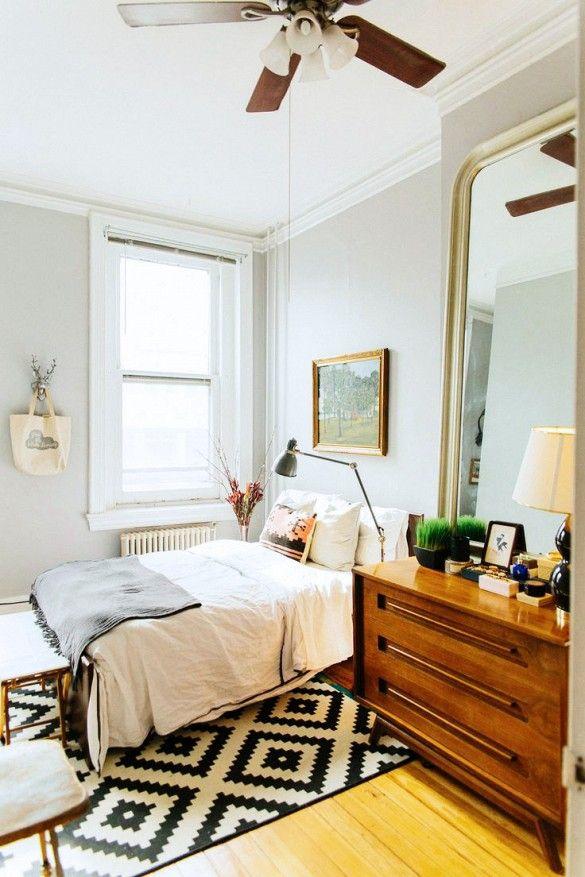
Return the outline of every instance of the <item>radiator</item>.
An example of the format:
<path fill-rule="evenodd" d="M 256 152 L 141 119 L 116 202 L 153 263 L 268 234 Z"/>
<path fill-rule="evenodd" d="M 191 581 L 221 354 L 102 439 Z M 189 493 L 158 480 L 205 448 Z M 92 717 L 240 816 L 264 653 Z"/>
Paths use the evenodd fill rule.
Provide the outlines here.
<path fill-rule="evenodd" d="M 120 533 L 120 553 L 122 557 L 130 555 L 138 555 L 161 551 L 182 550 L 211 541 L 215 538 L 216 525 L 212 523 L 202 525 L 128 532 Z"/>

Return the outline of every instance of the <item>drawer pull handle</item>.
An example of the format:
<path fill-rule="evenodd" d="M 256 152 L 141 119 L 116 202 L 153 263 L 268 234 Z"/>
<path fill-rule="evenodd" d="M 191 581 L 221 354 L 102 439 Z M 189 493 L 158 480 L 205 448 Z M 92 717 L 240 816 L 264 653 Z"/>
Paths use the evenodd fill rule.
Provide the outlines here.
<path fill-rule="evenodd" d="M 501 709 L 511 713 L 516 717 L 526 721 L 518 702 L 495 689 L 481 684 L 473 679 L 450 670 L 446 667 L 419 656 L 390 642 L 384 636 L 378 636 L 378 651 L 389 653 L 425 672 L 445 681 L 450 684 L 461 688 Z"/>
<path fill-rule="evenodd" d="M 379 690 L 382 694 L 393 697 L 409 708 L 421 714 L 453 735 L 457 736 L 476 747 L 482 749 L 491 756 L 510 765 L 519 760 L 516 753 L 457 723 L 441 713 L 422 703 L 396 688 L 389 685 L 385 679 L 379 679 Z"/>
<path fill-rule="evenodd" d="M 517 647 L 504 644 L 443 621 L 395 602 L 382 594 L 378 594 L 378 608 L 393 611 L 406 617 L 416 623 L 435 629 L 451 637 L 466 641 L 484 650 L 490 651 L 516 663 L 525 664 L 521 657 Z"/>

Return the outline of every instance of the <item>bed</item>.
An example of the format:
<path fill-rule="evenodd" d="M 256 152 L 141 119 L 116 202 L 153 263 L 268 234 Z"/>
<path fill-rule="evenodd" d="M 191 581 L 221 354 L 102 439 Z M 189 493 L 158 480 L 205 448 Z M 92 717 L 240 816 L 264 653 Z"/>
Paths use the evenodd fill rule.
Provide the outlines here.
<path fill-rule="evenodd" d="M 87 647 L 71 702 L 72 724 L 83 742 L 89 762 L 99 771 L 111 747 L 139 747 L 152 730 L 163 736 L 189 724 L 211 720 L 231 710 L 295 688 L 325 668 L 346 660 L 353 652 L 351 571 L 333 570 L 310 561 L 302 565 L 257 543 L 218 540 L 183 551 L 158 552 L 139 557 L 145 568 L 161 573 L 198 598 L 202 605 L 169 617 L 125 621 Z"/>

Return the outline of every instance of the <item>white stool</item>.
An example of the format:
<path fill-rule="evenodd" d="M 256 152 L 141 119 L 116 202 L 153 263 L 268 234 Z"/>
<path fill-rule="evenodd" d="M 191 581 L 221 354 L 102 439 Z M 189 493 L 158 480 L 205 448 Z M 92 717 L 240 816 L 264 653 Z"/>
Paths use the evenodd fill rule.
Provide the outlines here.
<path fill-rule="evenodd" d="M 82 815 L 88 808 L 87 795 L 59 743 L 51 740 L 21 742 L 13 746 L 0 748 L 0 812 L 2 816 L 0 827 L 0 846 L 38 833 L 40 842 L 44 875 L 50 874 L 50 865 L 47 853 L 47 832 L 52 846 L 57 877 L 62 877 L 63 872 L 59 856 L 56 826 L 66 823 Z"/>
<path fill-rule="evenodd" d="M 23 612 L 0 615 L 0 735 L 6 744 L 10 744 L 12 734 L 27 727 L 46 724 L 52 720 L 42 720 L 11 728 L 9 718 L 9 700 L 10 692 L 28 685 L 40 683 L 44 687 L 48 681 L 55 684 L 59 710 L 60 730 L 59 734 L 62 744 L 66 743 L 65 709 L 70 679 L 70 672 L 68 662 L 50 647 L 44 638 L 32 612 Z"/>

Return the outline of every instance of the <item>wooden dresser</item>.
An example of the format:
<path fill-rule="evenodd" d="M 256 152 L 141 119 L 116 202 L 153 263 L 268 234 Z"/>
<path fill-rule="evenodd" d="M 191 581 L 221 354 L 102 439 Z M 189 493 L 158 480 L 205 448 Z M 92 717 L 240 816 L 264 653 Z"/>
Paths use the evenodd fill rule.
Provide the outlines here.
<path fill-rule="evenodd" d="M 561 783 L 561 761 L 566 731 L 567 663 L 568 630 L 558 627 L 552 606 L 539 609 L 486 592 L 464 579 L 425 569 L 413 559 L 354 568 L 354 691 L 359 700 L 378 714 L 372 734 L 373 742 L 387 730 L 410 746 L 413 750 L 521 820 L 534 826 L 552 870 L 563 871 L 551 826 L 562 826 L 564 818 L 564 795 Z"/>

